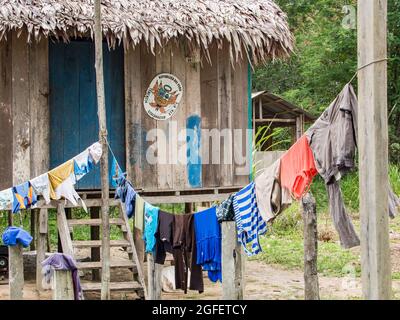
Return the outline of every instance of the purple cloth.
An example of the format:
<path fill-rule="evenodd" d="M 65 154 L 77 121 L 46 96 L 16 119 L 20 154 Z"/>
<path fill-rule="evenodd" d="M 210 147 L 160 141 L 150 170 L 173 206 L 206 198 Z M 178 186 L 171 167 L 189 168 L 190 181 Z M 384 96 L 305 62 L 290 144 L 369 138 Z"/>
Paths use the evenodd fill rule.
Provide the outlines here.
<path fill-rule="evenodd" d="M 51 267 L 56 270 L 67 270 L 72 272 L 72 276 L 74 291 L 74 300 L 83 300 L 83 294 L 82 289 L 80 284 L 80 280 L 77 267 L 75 261 L 71 256 L 60 253 L 55 253 L 42 262 L 42 265 L 45 270 L 45 277 L 47 278 L 51 277 Z"/>

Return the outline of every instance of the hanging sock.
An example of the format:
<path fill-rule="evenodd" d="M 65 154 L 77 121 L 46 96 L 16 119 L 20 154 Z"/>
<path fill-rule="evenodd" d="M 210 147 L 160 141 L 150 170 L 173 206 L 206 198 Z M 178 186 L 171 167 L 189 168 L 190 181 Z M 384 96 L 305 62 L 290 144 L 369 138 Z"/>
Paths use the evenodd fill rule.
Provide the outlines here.
<path fill-rule="evenodd" d="M 12 188 L 13 196 L 13 213 L 17 213 L 18 212 L 22 209 L 28 209 L 33 207 L 37 202 L 37 197 L 30 182 L 26 182 L 24 183 L 19 185 Z"/>

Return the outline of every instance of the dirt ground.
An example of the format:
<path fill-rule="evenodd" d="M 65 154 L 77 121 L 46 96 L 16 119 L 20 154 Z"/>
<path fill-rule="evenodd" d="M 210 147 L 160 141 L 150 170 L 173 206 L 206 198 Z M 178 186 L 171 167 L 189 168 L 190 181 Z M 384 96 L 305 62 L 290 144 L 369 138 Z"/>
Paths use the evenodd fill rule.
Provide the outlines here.
<path fill-rule="evenodd" d="M 279 266 L 267 265 L 265 263 L 257 261 L 247 261 L 245 268 L 245 299 L 268 300 L 295 299 L 304 299 L 303 282 L 303 274 L 301 270 L 286 270 Z M 361 287 L 360 280 L 351 276 L 342 278 L 328 277 L 320 276 L 319 278 L 321 299 L 361 299 Z M 220 299 L 222 292 L 221 283 L 211 283 L 204 272 L 205 292 L 201 294 L 190 290 L 185 296 L 182 291 L 178 291 L 171 293 L 167 293 L 163 292 L 162 299 L 168 300 L 175 299 L 205 299 L 216 300 Z M 36 290 L 35 281 L 27 281 L 24 288 L 24 299 L 31 300 L 44 300 L 51 299 L 51 291 L 47 291 L 40 293 Z M 130 280 L 132 275 L 128 270 L 120 269 L 112 272 L 112 280 Z M 138 297 L 134 294 L 120 293 L 112 293 L 112 299 L 135 299 Z M 8 283 L 0 284 L 0 300 L 8 299 Z M 400 299 L 400 280 L 394 280 L 393 284 L 394 298 Z M 114 259 L 125 259 L 125 252 L 113 248 L 112 255 Z M 98 299 L 100 294 L 94 293 L 86 296 L 87 299 Z M 85 257 L 85 251 L 79 253 L 81 257 Z"/>

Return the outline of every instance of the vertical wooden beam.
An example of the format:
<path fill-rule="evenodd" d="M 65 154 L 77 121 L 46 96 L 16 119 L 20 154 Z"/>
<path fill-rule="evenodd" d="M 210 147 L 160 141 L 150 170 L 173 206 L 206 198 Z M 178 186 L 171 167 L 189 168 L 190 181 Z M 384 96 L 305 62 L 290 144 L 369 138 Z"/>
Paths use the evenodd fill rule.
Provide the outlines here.
<path fill-rule="evenodd" d="M 358 124 L 358 138 L 360 174 L 360 203 L 361 225 L 361 263 L 363 294 L 366 299 L 391 299 L 391 272 L 388 217 L 388 139 L 387 96 L 387 64 L 385 60 L 387 56 L 387 0 L 365 0 L 358 2 L 358 67 L 362 67 L 358 74 L 359 115 Z"/>
<path fill-rule="evenodd" d="M 16 31 L 12 33 L 12 76 L 13 80 L 12 85 L 12 104 L 13 126 L 13 186 L 22 183 L 30 179 L 30 148 L 31 144 L 30 109 L 30 102 L 29 91 L 30 87 L 29 80 L 29 49 L 26 41 L 27 33 L 23 31 L 19 38 Z"/>
<path fill-rule="evenodd" d="M 147 254 L 148 272 L 148 300 L 161 300 L 161 283 L 162 265 L 157 264 L 154 262 L 154 258 L 152 254 Z"/>
<path fill-rule="evenodd" d="M 33 210 L 29 210 L 30 218 L 30 233 L 33 239 L 30 245 L 30 250 L 35 250 L 36 238 L 36 225 L 35 218 L 37 214 L 37 209 Z"/>
<path fill-rule="evenodd" d="M 22 300 L 23 298 L 24 277 L 23 268 L 23 249 L 21 245 L 14 246 L 9 246 L 9 284 L 10 300 Z"/>
<path fill-rule="evenodd" d="M 304 272 L 305 294 L 305 300 L 319 300 L 319 287 L 317 265 L 318 243 L 317 221 L 316 204 L 314 197 L 309 192 L 302 199 L 303 222 L 304 228 L 303 227 L 304 236 Z"/>
<path fill-rule="evenodd" d="M 99 240 L 100 238 L 100 227 L 98 226 L 91 226 L 90 229 L 90 239 L 93 240 Z M 100 248 L 92 247 L 91 250 L 91 261 L 100 261 L 101 257 L 100 252 Z M 92 207 L 88 210 L 90 210 L 90 215 L 91 219 L 96 219 L 100 218 L 100 208 L 98 207 Z M 99 281 L 100 279 L 100 270 L 96 269 L 92 269 L 92 280 L 95 281 Z"/>
<path fill-rule="evenodd" d="M 42 268 L 41 264 L 45 259 L 45 255 L 47 247 L 48 220 L 48 213 L 47 209 L 41 209 L 37 211 L 35 209 L 35 214 L 38 213 L 35 220 L 36 222 L 36 229 L 37 233 L 36 242 L 36 253 L 37 251 L 36 260 L 36 286 L 37 290 L 41 291 L 43 290 L 42 281 L 43 277 L 41 272 Z"/>
<path fill-rule="evenodd" d="M 222 298 L 224 300 L 242 300 L 244 296 L 244 268 L 245 260 L 242 247 L 238 242 L 235 222 L 222 222 L 222 289 L 223 293 Z"/>
<path fill-rule="evenodd" d="M 301 137 L 304 133 L 304 115 L 298 115 L 300 116 L 296 117 L 296 141 L 301 138 Z"/>
<path fill-rule="evenodd" d="M 98 110 L 99 132 L 99 141 L 101 142 L 103 154 L 101 160 L 101 175 L 102 197 L 102 265 L 102 277 L 101 300 L 110 300 L 110 236 L 109 213 L 109 184 L 108 161 L 107 127 L 106 115 L 104 81 L 103 66 L 103 43 L 101 13 L 101 0 L 95 0 L 95 25 L 94 29 L 95 41 L 95 60 L 96 82 L 96 87 Z"/>
<path fill-rule="evenodd" d="M 13 137 L 12 88 L 12 38 L 11 33 L 7 33 L 7 41 L 4 40 L 0 41 L 0 129 L 1 127 L 0 136 L 0 153 L 2 156 L 2 161 L 0 161 L 0 190 L 6 189 L 12 185 L 13 159 Z"/>
<path fill-rule="evenodd" d="M 71 271 L 65 270 L 54 270 L 53 283 L 53 300 L 74 300 L 74 292 L 72 278 Z"/>

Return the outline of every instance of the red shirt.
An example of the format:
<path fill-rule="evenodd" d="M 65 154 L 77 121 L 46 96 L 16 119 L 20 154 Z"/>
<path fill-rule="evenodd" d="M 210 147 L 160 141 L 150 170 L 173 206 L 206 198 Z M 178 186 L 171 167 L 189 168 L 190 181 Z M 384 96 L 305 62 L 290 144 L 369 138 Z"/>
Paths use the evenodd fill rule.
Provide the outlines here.
<path fill-rule="evenodd" d="M 300 199 L 308 190 L 313 178 L 317 173 L 314 157 L 307 138 L 304 134 L 282 157 L 281 160 L 280 172 L 281 186 L 286 187 L 296 199 Z"/>

